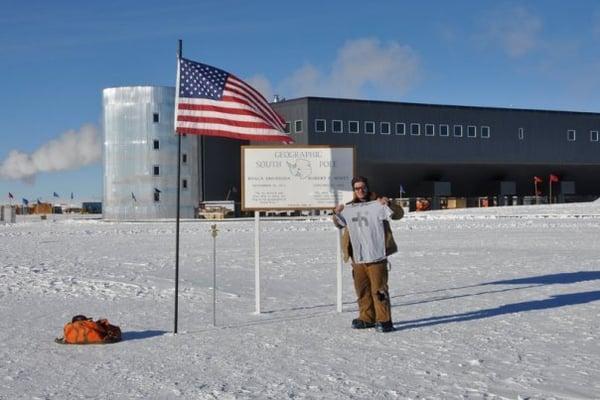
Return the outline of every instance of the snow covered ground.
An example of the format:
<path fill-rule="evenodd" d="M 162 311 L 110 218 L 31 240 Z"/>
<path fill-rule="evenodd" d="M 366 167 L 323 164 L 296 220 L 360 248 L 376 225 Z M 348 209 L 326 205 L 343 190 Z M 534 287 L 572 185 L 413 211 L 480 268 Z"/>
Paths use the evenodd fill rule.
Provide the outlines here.
<path fill-rule="evenodd" d="M 396 331 L 387 334 L 349 329 L 356 312 L 349 265 L 344 268 L 344 313 L 336 313 L 335 230 L 328 220 L 265 221 L 262 225 L 262 315 L 254 315 L 254 236 L 252 220 L 218 222 L 217 328 L 212 326 L 212 241 L 207 220 L 181 223 L 179 333 L 173 336 L 175 223 L 171 222 L 124 223 L 59 218 L 19 217 L 17 224 L 0 226 L 0 399 L 131 398 L 184 399 L 461 399 L 600 399 L 600 203 L 512 207 L 412 213 L 392 226 L 401 251 L 391 258 L 390 285 Z M 52 339 L 62 335 L 62 325 L 76 314 L 107 318 L 124 330 L 124 341 L 113 345 L 69 346 L 55 344 Z"/>

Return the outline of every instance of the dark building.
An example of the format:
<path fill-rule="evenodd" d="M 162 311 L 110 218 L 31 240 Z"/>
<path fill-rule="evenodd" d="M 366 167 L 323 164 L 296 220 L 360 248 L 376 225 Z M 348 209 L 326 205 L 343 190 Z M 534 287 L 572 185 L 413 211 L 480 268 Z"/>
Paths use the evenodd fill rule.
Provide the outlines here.
<path fill-rule="evenodd" d="M 600 113 L 457 106 L 307 97 L 274 103 L 273 107 L 288 121 L 289 132 L 297 144 L 356 145 L 358 173 L 369 177 L 377 190 L 390 196 L 398 197 L 401 185 L 407 197 L 435 197 L 445 196 L 460 197 L 497 196 L 505 204 L 523 201 L 523 197 L 534 196 L 534 175 L 544 181 L 538 185 L 538 194 L 544 198 L 549 194 L 549 175 L 555 175 L 560 181 L 553 184 L 553 195 L 560 201 L 592 199 L 600 195 Z"/>

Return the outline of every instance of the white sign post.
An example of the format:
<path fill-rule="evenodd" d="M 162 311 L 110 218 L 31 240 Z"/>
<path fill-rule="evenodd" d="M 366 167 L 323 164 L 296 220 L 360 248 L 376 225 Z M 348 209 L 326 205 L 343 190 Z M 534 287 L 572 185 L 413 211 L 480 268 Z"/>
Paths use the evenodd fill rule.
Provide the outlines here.
<path fill-rule="evenodd" d="M 260 235 L 259 212 L 279 210 L 309 210 L 332 209 L 338 204 L 352 199 L 351 180 L 354 175 L 354 167 L 355 151 L 354 147 L 331 146 L 314 146 L 288 145 L 286 146 L 242 146 L 242 210 L 247 211 L 255 211 L 255 291 L 256 313 L 260 314 Z M 336 268 L 337 284 L 337 311 L 342 312 L 342 263 L 340 253 L 340 234 L 336 231 L 337 264 Z"/>
<path fill-rule="evenodd" d="M 260 221 L 260 213 L 256 210 L 254 214 L 255 228 L 255 313 L 259 315 L 261 311 L 260 304 Z"/>

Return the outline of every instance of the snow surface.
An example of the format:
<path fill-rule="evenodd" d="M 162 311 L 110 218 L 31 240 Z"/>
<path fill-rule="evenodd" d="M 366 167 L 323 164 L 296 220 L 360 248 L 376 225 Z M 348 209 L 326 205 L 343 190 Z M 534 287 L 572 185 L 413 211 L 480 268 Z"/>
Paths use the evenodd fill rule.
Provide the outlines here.
<path fill-rule="evenodd" d="M 344 313 L 336 313 L 335 229 L 327 219 L 262 221 L 261 241 L 262 315 L 254 315 L 254 224 L 253 220 L 218 221 L 217 256 L 217 327 L 212 326 L 212 240 L 209 220 L 181 223 L 179 334 L 173 335 L 175 222 L 120 223 L 61 217 L 19 217 L 16 224 L 0 225 L 0 399 L 132 398 L 185 399 L 586 399 L 600 398 L 600 254 L 599 249 L 600 203 L 451 210 L 409 214 L 392 225 L 401 252 L 391 257 L 390 288 L 396 331 L 384 334 L 369 330 L 351 330 L 349 321 L 357 315 L 349 265 L 344 268 Z M 70 346 L 54 344 L 53 339 L 62 335 L 63 324 L 76 314 L 107 318 L 124 330 L 124 341 L 113 345 Z"/>

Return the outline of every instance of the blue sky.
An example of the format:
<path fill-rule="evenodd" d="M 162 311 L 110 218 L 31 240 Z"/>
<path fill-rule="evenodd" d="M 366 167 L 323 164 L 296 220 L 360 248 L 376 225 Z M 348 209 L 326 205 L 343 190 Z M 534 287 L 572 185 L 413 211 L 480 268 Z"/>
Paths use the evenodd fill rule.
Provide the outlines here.
<path fill-rule="evenodd" d="M 174 85 L 177 40 L 182 38 L 184 56 L 225 69 L 254 84 L 269 98 L 276 93 L 289 99 L 308 95 L 431 103 L 600 112 L 600 3 L 596 1 L 426 1 L 422 2 L 380 1 L 212 1 L 138 2 L 116 1 L 88 2 L 4 0 L 0 20 L 0 203 L 6 202 L 9 190 L 17 197 L 50 199 L 55 191 L 65 198 L 74 192 L 76 199 L 102 199 L 101 131 L 101 90 L 106 87 L 136 85 Z"/>

